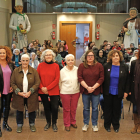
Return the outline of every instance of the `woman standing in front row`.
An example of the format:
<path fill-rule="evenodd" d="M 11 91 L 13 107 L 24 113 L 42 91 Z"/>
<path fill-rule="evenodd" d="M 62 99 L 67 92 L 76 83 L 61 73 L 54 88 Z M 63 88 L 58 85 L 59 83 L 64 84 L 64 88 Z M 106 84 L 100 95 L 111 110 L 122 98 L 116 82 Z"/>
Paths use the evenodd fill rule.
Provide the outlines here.
<path fill-rule="evenodd" d="M 38 68 L 37 69 L 39 75 L 41 80 L 38 92 L 40 96 L 43 103 L 45 115 L 47 123 L 43 130 L 47 131 L 50 127 L 52 122 L 52 127 L 54 132 L 57 132 L 58 129 L 56 123 L 57 123 L 58 113 L 58 108 L 59 90 L 59 82 L 60 74 L 59 65 L 57 63 L 53 63 L 55 62 L 55 55 L 53 51 L 49 49 L 46 49 L 42 54 L 41 58 L 43 62 L 39 64 Z"/>
<path fill-rule="evenodd" d="M 88 127 L 89 127 L 90 111 L 90 100 L 92 103 L 92 127 L 94 132 L 98 131 L 97 120 L 98 122 L 98 107 L 101 90 L 101 86 L 104 80 L 104 70 L 102 64 L 98 63 L 95 59 L 95 55 L 93 51 L 92 50 L 88 50 L 85 55 L 85 59 L 84 63 L 80 64 L 79 68 L 78 69 L 78 80 L 80 83 L 80 93 L 82 93 L 82 97 L 84 108 L 83 112 L 84 120 L 84 125 L 82 129 L 83 131 L 87 131 Z"/>
<path fill-rule="evenodd" d="M 36 131 L 35 124 L 36 112 L 35 112 L 38 108 L 38 94 L 37 92 L 40 82 L 39 76 L 36 70 L 30 66 L 29 67 L 30 56 L 29 58 L 28 54 L 23 54 L 21 57 L 21 66 L 15 69 L 11 77 L 11 85 L 14 91 L 12 105 L 13 108 L 17 110 L 16 116 L 17 126 L 17 133 L 21 133 L 24 120 L 23 122 L 23 118 L 24 104 L 25 106 L 25 103 L 28 108 L 29 121 L 30 129 L 33 133 L 34 132 Z"/>
<path fill-rule="evenodd" d="M 127 99 L 131 101 L 133 104 L 133 111 L 134 125 L 133 129 L 131 131 L 132 134 L 136 133 L 140 134 L 140 91 L 139 93 L 140 89 L 140 85 L 139 87 L 140 83 L 140 51 L 139 49 L 137 56 L 137 60 L 135 60 L 131 62 L 130 75 L 130 91 L 129 95 Z"/>
<path fill-rule="evenodd" d="M 0 46 L 0 126 L 1 124 L 1 118 L 2 110 L 4 110 L 3 115 L 4 113 L 3 128 L 7 128 L 5 129 L 10 132 L 11 131 L 12 131 L 11 127 L 7 124 L 9 114 L 10 106 L 11 99 L 13 90 L 11 86 L 10 88 L 10 81 L 11 75 L 14 69 L 14 65 L 11 60 L 12 56 L 12 53 L 9 47 L 4 46 Z M 2 136 L 1 127 L 0 128 L 0 137 Z M 3 100 L 4 102 L 5 100 L 4 104 L 5 103 L 3 107 Z"/>
<path fill-rule="evenodd" d="M 63 117 L 65 128 L 66 131 L 70 131 L 70 126 L 77 128 L 76 121 L 75 116 L 76 118 L 76 111 L 79 98 L 80 95 L 79 90 L 79 85 L 78 81 L 77 72 L 78 69 L 75 65 L 74 67 L 74 62 L 75 60 L 73 55 L 72 54 L 68 54 L 65 58 L 67 64 L 60 72 L 60 78 L 59 82 L 60 92 L 60 96 L 62 100 L 63 110 Z"/>
<path fill-rule="evenodd" d="M 123 58 L 123 55 L 121 51 L 115 50 L 113 50 L 109 52 L 108 57 L 108 64 L 107 62 L 104 66 L 104 82 L 103 87 L 104 105 L 104 126 L 107 131 L 110 132 L 111 130 L 110 128 L 112 123 L 115 132 L 117 133 L 119 130 L 120 125 L 119 122 L 120 117 L 121 113 L 121 104 L 123 97 L 127 97 L 129 90 L 129 83 L 128 79 L 129 75 L 129 70 L 127 65 L 122 62 Z"/>

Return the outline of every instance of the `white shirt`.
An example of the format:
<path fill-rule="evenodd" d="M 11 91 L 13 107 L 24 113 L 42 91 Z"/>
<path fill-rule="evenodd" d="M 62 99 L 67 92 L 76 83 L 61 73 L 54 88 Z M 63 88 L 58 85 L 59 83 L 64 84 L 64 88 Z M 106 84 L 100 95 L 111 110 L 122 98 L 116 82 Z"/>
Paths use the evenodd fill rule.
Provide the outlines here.
<path fill-rule="evenodd" d="M 33 61 L 31 67 L 34 68 L 34 63 Z M 39 62 L 38 60 L 38 64 L 39 66 Z"/>
<path fill-rule="evenodd" d="M 23 92 L 26 93 L 28 92 L 28 81 L 27 77 L 28 69 L 25 74 L 24 70 L 23 69 L 24 78 L 23 76 Z"/>
<path fill-rule="evenodd" d="M 60 74 L 60 78 L 59 82 L 60 92 L 62 94 L 75 94 L 80 92 L 79 87 L 78 78 L 77 73 L 78 67 L 74 66 L 75 67 L 71 70 L 68 70 L 66 66 L 62 69 L 61 68 Z"/>

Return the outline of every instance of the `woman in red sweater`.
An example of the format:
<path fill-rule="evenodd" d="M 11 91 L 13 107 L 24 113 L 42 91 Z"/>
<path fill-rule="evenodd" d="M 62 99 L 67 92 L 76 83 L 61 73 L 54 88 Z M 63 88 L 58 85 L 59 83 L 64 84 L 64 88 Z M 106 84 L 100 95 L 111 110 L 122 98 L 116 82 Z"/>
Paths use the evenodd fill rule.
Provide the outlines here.
<path fill-rule="evenodd" d="M 89 127 L 90 111 L 90 100 L 92 103 L 92 125 L 93 131 L 98 131 L 97 120 L 98 122 L 98 107 L 101 90 L 101 86 L 104 80 L 104 69 L 102 65 L 103 64 L 98 63 L 95 59 L 95 55 L 93 51 L 92 50 L 88 50 L 85 55 L 85 59 L 84 63 L 80 64 L 79 68 L 78 69 L 78 80 L 80 83 L 80 93 L 82 93 L 82 98 L 84 107 L 83 112 L 84 121 L 84 125 L 82 129 L 83 131 L 87 131 L 88 127 Z"/>
<path fill-rule="evenodd" d="M 56 63 L 54 63 L 55 59 L 55 55 L 52 50 L 48 49 L 42 53 L 42 54 L 41 58 L 43 62 L 39 64 L 38 68 L 37 69 L 39 75 L 41 80 L 38 92 L 40 96 L 43 103 L 45 115 L 47 123 L 43 130 L 47 131 L 50 127 L 52 121 L 52 127 L 54 132 L 58 131 L 56 130 L 58 129 L 56 124 L 58 116 L 58 108 L 59 90 L 59 82 L 60 74 L 59 65 Z"/>

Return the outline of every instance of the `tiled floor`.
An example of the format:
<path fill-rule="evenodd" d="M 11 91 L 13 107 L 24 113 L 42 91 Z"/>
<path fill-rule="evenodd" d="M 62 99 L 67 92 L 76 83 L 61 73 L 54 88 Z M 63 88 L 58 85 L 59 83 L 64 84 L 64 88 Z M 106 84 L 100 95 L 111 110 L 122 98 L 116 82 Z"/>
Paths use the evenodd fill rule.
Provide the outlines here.
<path fill-rule="evenodd" d="M 76 116 L 78 128 L 77 129 L 71 128 L 70 132 L 66 132 L 64 129 L 63 120 L 63 111 L 61 107 L 59 111 L 58 124 L 58 132 L 53 132 L 52 128 L 51 128 L 47 131 L 45 131 L 43 130 L 46 123 L 44 115 L 40 113 L 36 120 L 36 127 L 37 131 L 35 132 L 31 132 L 29 128 L 28 122 L 28 118 L 25 119 L 22 133 L 19 134 L 15 132 L 17 127 L 16 125 L 15 110 L 11 109 L 10 114 L 9 120 L 9 124 L 12 128 L 13 130 L 12 132 L 8 132 L 4 130 L 2 131 L 3 135 L 0 139 L 5 140 L 140 140 L 140 134 L 131 134 L 130 131 L 133 126 L 132 113 L 132 107 L 129 113 L 128 111 L 129 105 L 129 104 L 130 103 L 125 100 L 124 103 L 124 119 L 122 119 L 120 120 L 120 124 L 121 124 L 119 133 L 115 133 L 113 130 L 113 128 L 110 129 L 113 131 L 107 133 L 103 126 L 103 122 L 104 122 L 101 118 L 100 120 L 101 112 L 100 110 L 99 115 L 99 122 L 98 120 L 99 131 L 97 132 L 93 132 L 92 129 L 91 123 L 90 121 L 90 126 L 87 132 L 82 132 L 83 120 L 83 112 L 82 114 L 83 106 L 82 101 L 81 97 L 80 97 L 77 110 L 77 116 Z M 40 111 L 38 112 L 43 112 L 43 106 L 44 105 L 40 104 Z"/>

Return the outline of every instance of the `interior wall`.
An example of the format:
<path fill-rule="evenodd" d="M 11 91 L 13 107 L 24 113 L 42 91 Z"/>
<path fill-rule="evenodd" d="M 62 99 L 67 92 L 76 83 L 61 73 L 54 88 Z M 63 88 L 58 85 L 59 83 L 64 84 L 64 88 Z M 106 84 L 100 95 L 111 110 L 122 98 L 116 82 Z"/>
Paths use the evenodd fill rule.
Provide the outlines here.
<path fill-rule="evenodd" d="M 10 43 L 9 32 L 10 31 L 9 28 L 10 14 L 8 13 L 10 13 L 12 8 L 11 4 L 11 0 L 6 0 L 8 1 L 2 0 L 0 0 L 0 23 L 1 21 L 0 26 L 1 24 L 0 29 L 0 45 L 8 45 L 9 47 Z"/>
<path fill-rule="evenodd" d="M 100 39 L 98 40 L 95 39 L 96 46 L 98 47 L 102 44 L 103 44 L 104 39 L 105 40 L 108 40 L 112 45 L 113 43 L 113 41 L 117 40 L 117 36 L 119 33 L 119 32 L 123 26 L 123 22 L 130 16 L 127 14 L 97 14 L 95 19 L 96 23 L 96 31 L 95 29 L 96 33 L 98 30 L 100 33 Z M 97 24 L 100 24 L 100 29 L 97 29 Z"/>
<path fill-rule="evenodd" d="M 29 33 L 28 34 L 28 42 L 32 42 L 30 41 L 34 39 L 39 39 L 41 44 L 43 44 L 44 39 L 48 39 L 52 40 L 54 47 L 55 45 L 55 44 L 59 38 L 59 22 L 62 21 L 91 21 L 93 22 L 92 33 L 92 41 L 96 41 L 95 42 L 98 48 L 101 44 L 102 44 L 104 40 L 108 40 L 109 42 L 113 43 L 114 39 L 115 41 L 119 32 L 119 31 L 123 25 L 123 23 L 128 16 L 129 18 L 128 14 L 105 14 L 87 15 L 66 15 L 48 14 L 27 14 L 31 23 L 31 29 Z M 56 39 L 54 40 L 51 39 L 51 35 L 49 34 L 53 31 L 55 31 L 56 35 Z M 100 31 L 100 39 L 98 40 L 96 40 L 95 36 L 95 32 L 98 31 Z M 2 20 L 0 21 L 4 24 L 1 24 L 5 26 L 6 20 Z M 52 24 L 56 24 L 56 29 L 52 29 Z M 100 24 L 100 29 L 98 30 L 96 26 L 98 24 Z M 4 33 L 5 32 L 3 27 L 0 26 Z M 8 21 L 7 25 L 9 26 L 9 21 L 7 20 Z M 11 40 L 11 34 L 10 36 L 10 42 Z M 5 16 L 2 17 L 5 18 Z M 3 38 L 3 37 L 4 36 L 0 37 Z M 6 32 L 5 34 L 7 34 Z M 2 41 L 1 39 L 0 41 Z M 5 42 L 4 44 L 6 44 Z"/>
<path fill-rule="evenodd" d="M 96 39 L 95 38 L 95 15 L 84 15 L 80 14 L 76 15 L 75 14 L 72 14 L 68 15 L 57 15 L 57 41 L 60 37 L 59 31 L 60 33 L 59 25 L 60 27 L 59 22 L 62 21 L 92 21 L 93 22 L 92 29 L 92 40 Z"/>

